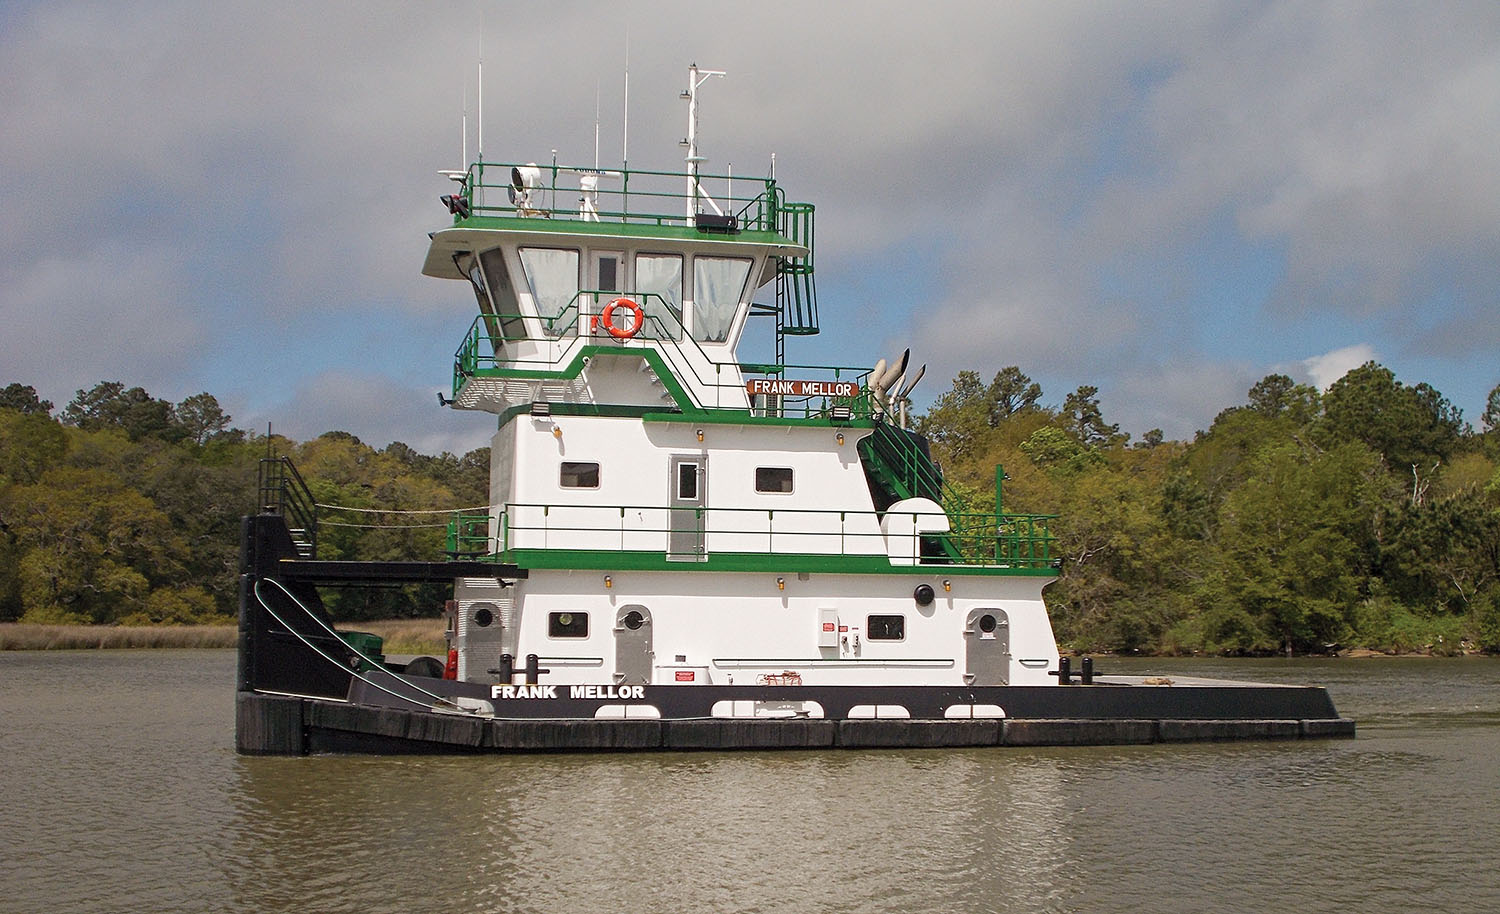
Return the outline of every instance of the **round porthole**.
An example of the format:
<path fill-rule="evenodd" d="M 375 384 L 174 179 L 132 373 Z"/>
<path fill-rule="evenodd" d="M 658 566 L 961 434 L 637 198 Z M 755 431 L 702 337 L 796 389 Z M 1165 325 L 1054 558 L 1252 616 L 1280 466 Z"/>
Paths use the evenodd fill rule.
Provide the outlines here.
<path fill-rule="evenodd" d="M 623 617 L 623 625 L 628 629 L 632 631 L 638 630 L 644 625 L 645 619 L 641 612 L 632 610 Z"/>
<path fill-rule="evenodd" d="M 917 586 L 913 593 L 913 597 L 916 603 L 920 606 L 927 606 L 931 604 L 935 597 L 935 590 L 929 585 L 924 583 Z"/>
<path fill-rule="evenodd" d="M 474 613 L 473 618 L 474 623 L 480 627 L 487 627 L 493 623 L 494 619 L 492 611 L 487 608 L 480 608 Z"/>
<path fill-rule="evenodd" d="M 997 626 L 996 618 L 993 615 L 987 614 L 980 618 L 979 625 L 980 631 L 987 634 L 994 632 Z"/>
<path fill-rule="evenodd" d="M 557 617 L 558 624 L 563 627 L 568 627 L 573 624 L 574 618 L 571 613 L 560 613 Z"/>

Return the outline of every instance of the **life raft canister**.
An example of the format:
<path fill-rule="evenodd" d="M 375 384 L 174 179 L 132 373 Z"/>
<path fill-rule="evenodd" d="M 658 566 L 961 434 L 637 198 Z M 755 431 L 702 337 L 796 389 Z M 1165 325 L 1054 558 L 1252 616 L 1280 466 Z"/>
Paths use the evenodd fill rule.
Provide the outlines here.
<path fill-rule="evenodd" d="M 628 298 L 620 297 L 609 302 L 600 314 L 594 317 L 592 329 L 597 330 L 601 326 L 612 337 L 622 340 L 633 338 L 644 326 L 644 312 L 640 305 Z M 631 311 L 631 321 L 628 326 L 619 326 L 614 323 L 614 314 L 620 307 Z"/>

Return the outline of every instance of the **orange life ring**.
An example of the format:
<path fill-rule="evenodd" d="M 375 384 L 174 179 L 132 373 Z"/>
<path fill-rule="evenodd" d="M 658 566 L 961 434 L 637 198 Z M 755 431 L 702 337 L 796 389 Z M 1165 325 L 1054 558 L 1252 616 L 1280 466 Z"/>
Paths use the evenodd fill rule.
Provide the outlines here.
<path fill-rule="evenodd" d="M 620 297 L 609 302 L 597 319 L 597 323 L 601 324 L 607 333 L 617 339 L 623 340 L 631 338 L 637 335 L 644 325 L 645 314 L 642 308 L 631 299 Z M 628 327 L 616 326 L 613 321 L 613 316 L 617 308 L 628 308 L 632 313 L 632 320 Z"/>

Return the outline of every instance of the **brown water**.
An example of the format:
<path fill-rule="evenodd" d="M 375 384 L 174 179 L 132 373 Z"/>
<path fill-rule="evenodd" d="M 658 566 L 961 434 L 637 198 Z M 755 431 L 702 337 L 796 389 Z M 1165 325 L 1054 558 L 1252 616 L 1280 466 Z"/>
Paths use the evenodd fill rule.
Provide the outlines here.
<path fill-rule="evenodd" d="M 1109 661 L 1108 670 L 1326 684 L 1341 712 L 1360 722 L 1358 740 L 1101 748 L 432 758 L 241 758 L 233 753 L 233 653 L 225 651 L 0 653 L 0 912 L 441 912 L 878 911 L 990 912 L 1500 911 L 1500 660 Z"/>

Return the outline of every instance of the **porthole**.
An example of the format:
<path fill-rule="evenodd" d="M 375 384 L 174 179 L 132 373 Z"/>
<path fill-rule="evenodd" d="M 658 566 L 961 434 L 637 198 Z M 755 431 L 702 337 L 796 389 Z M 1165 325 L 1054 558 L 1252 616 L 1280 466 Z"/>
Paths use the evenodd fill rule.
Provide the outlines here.
<path fill-rule="evenodd" d="M 632 610 L 625 615 L 622 620 L 624 627 L 632 631 L 637 631 L 645 624 L 645 617 L 638 611 Z"/>
<path fill-rule="evenodd" d="M 995 616 L 987 614 L 980 618 L 979 623 L 979 627 L 980 631 L 987 634 L 994 632 L 997 626 L 997 622 Z"/>
<path fill-rule="evenodd" d="M 492 611 L 486 607 L 482 607 L 474 613 L 473 618 L 474 623 L 480 627 L 488 627 L 493 623 L 494 619 Z"/>

